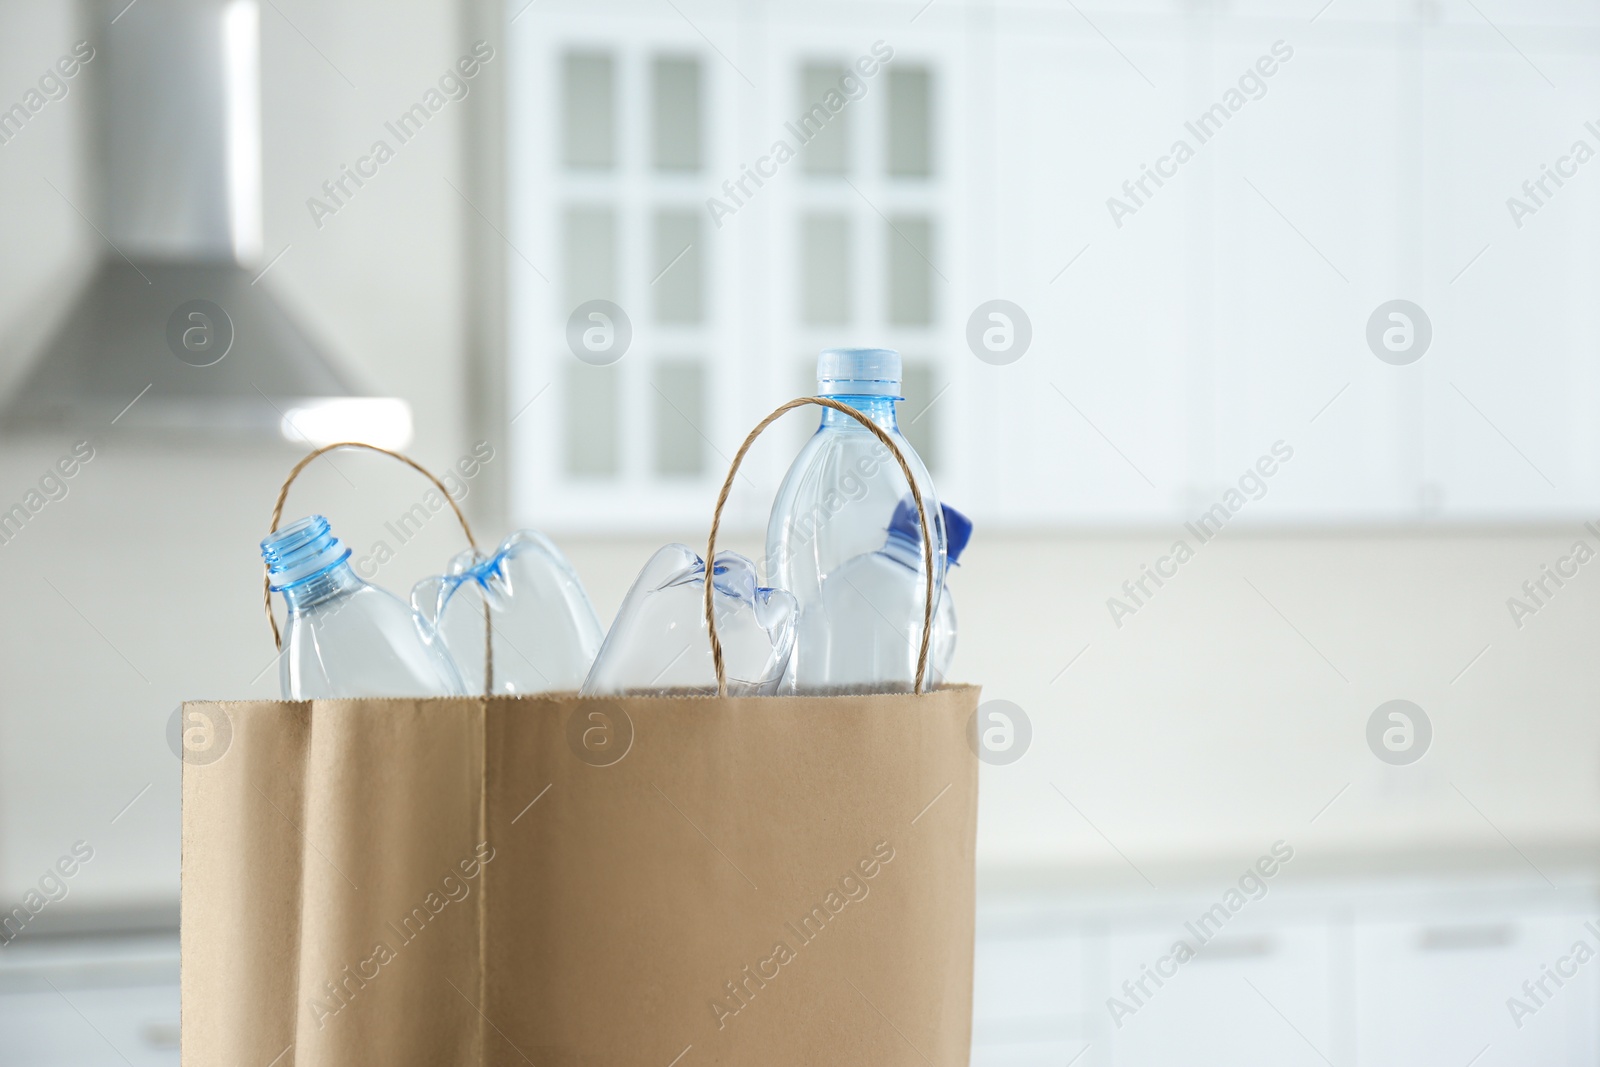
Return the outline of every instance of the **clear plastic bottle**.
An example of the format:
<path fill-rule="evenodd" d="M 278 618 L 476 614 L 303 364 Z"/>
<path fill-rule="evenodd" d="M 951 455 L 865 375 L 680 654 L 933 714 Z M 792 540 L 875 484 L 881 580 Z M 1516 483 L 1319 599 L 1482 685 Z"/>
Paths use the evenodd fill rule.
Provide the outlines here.
<path fill-rule="evenodd" d="M 800 612 L 799 634 L 785 688 L 805 692 L 819 691 L 821 673 L 815 662 L 827 646 L 826 623 L 820 613 L 823 580 L 849 560 L 876 552 L 884 544 L 884 533 L 909 486 L 893 455 L 871 432 L 843 412 L 824 409 L 818 429 L 795 459 L 776 497 L 766 536 L 768 584 L 793 593 Z M 935 489 L 925 467 L 897 427 L 895 403 L 900 400 L 901 360 L 897 351 L 883 349 L 829 349 L 818 359 L 818 395 L 835 399 L 859 411 L 890 436 L 905 457 L 934 523 L 934 559 L 937 590 L 945 570 L 946 532 Z M 897 688 L 903 679 L 882 679 L 885 689 Z"/>
<path fill-rule="evenodd" d="M 646 563 L 624 600 L 580 693 L 585 695 L 716 693 L 716 677 L 704 615 L 704 561 L 685 545 L 669 543 Z M 723 653 L 730 696 L 772 695 L 778 690 L 794 646 L 796 610 L 792 596 L 781 590 L 758 587 L 754 563 L 735 552 L 717 552 L 713 580 L 713 609 Z"/>
<path fill-rule="evenodd" d="M 946 504 L 941 505 L 948 541 L 946 581 L 943 585 L 936 613 L 933 634 L 930 644 L 930 659 L 933 686 L 942 686 L 947 679 L 956 646 L 957 624 L 953 593 L 948 582 L 948 567 L 957 566 L 960 556 L 971 537 L 972 523 L 965 515 Z M 915 533 L 916 516 L 913 508 L 909 516 Z"/>
<path fill-rule="evenodd" d="M 922 541 L 915 503 L 908 494 L 897 507 L 880 548 L 849 560 L 824 579 L 819 615 L 826 624 L 816 629 L 816 643 L 799 671 L 798 682 L 804 692 L 856 692 L 911 691 L 921 642 L 926 588 L 922 570 Z M 941 684 L 954 651 L 956 624 L 953 598 L 946 587 L 939 593 L 925 674 L 925 688 Z M 949 561 L 953 563 L 970 536 L 970 522 L 947 506 L 942 510 L 951 541 Z"/>
<path fill-rule="evenodd" d="M 591 667 L 604 636 L 599 620 L 574 569 L 555 545 L 536 530 L 520 530 L 507 537 L 489 558 L 470 550 L 455 557 L 444 575 L 424 579 L 413 588 L 412 605 L 427 629 L 437 634 L 459 669 L 470 693 L 483 692 L 485 623 L 483 606 L 487 600 L 493 625 L 493 693 L 524 694 L 577 691 Z"/>
<path fill-rule="evenodd" d="M 459 673 L 444 648 L 430 640 L 412 610 L 397 596 L 362 580 L 349 565 L 350 550 L 332 533 L 326 518 L 314 514 L 282 528 L 261 541 L 261 552 L 267 563 L 271 589 L 282 595 L 288 612 L 283 630 L 280 675 L 283 697 L 292 700 L 374 697 L 463 696 L 465 689 Z"/>

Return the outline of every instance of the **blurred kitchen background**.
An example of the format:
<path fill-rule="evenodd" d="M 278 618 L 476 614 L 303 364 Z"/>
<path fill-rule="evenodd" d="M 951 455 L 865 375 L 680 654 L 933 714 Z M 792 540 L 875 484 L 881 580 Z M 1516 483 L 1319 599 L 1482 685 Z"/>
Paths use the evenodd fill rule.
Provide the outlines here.
<path fill-rule="evenodd" d="M 1600 528 L 1600 226 L 1600 4 L 1590 0 L 809 0 L 113 0 L 0 0 L 0 906 L 9 911 L 46 880 L 56 899 L 0 948 L 0 1063 L 176 1064 L 180 766 L 168 734 L 179 701 L 277 694 L 257 550 L 280 479 L 310 441 L 364 435 L 441 469 L 488 446 L 464 504 L 487 542 L 522 524 L 555 536 L 607 621 L 648 553 L 668 539 L 699 542 L 727 461 L 748 426 L 808 384 L 818 348 L 881 343 L 905 352 L 908 433 L 976 534 L 951 582 L 962 625 L 955 673 L 1011 704 L 1012 747 L 986 753 L 981 804 L 975 1064 L 1590 1064 L 1600 1061 L 1600 753 Z M 341 455 L 301 479 L 288 511 L 326 511 L 358 553 L 388 547 L 377 581 L 403 593 L 460 547 L 446 517 L 400 539 L 390 525 L 422 497 L 415 477 L 374 456 Z M 758 446 L 734 500 L 737 547 L 754 552 L 772 492 L 811 419 Z M 602 297 L 625 309 L 633 340 L 614 366 L 580 363 L 564 339 L 571 309 Z M 206 344 L 168 346 L 168 319 L 192 298 L 220 304 L 239 335 L 219 363 Z M 793 160 L 760 162 L 849 70 L 841 107 Z M 1201 939 L 1185 925 L 1222 902 L 1229 918 Z M 69 879 L 49 875 L 76 847 L 93 851 Z M 1192 961 L 1169 962 L 1177 941 L 1205 945 Z"/>

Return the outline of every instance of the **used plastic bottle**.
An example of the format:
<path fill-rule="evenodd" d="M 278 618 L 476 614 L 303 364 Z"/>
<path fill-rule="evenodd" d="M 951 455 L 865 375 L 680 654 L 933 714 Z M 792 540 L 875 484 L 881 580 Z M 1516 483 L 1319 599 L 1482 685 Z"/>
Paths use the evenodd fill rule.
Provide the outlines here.
<path fill-rule="evenodd" d="M 528 694 L 577 690 L 591 667 L 604 635 L 601 625 L 574 569 L 555 545 L 536 530 L 520 530 L 507 537 L 490 557 L 469 550 L 454 557 L 446 574 L 421 580 L 412 591 L 412 605 L 428 631 L 434 632 L 452 656 L 470 693 L 483 693 L 485 623 L 483 606 L 487 600 L 493 625 L 493 693 Z"/>
<path fill-rule="evenodd" d="M 766 546 L 768 584 L 792 592 L 800 611 L 798 642 L 784 688 L 792 691 L 820 692 L 832 686 L 822 662 L 829 644 L 821 604 L 824 579 L 849 561 L 878 551 L 900 500 L 909 492 L 905 478 L 891 452 L 864 427 L 845 413 L 825 408 L 818 429 L 794 461 L 778 493 L 769 521 Z M 901 360 L 898 352 L 886 349 L 829 349 L 818 359 L 818 395 L 835 399 L 859 411 L 890 436 L 905 457 L 934 523 L 934 561 L 937 589 L 942 586 L 947 548 L 945 524 L 935 489 L 923 463 L 897 428 L 895 404 L 900 400 Z M 851 686 L 889 691 L 909 684 L 914 659 L 905 678 L 862 679 Z M 920 549 L 914 566 L 921 568 Z"/>
<path fill-rule="evenodd" d="M 908 494 L 896 509 L 878 549 L 845 562 L 825 577 L 817 616 L 823 624 L 814 628 L 815 642 L 799 670 L 798 681 L 802 692 L 911 692 L 922 635 L 926 586 L 922 570 L 922 541 L 915 503 Z M 952 595 L 945 588 L 938 594 L 924 688 L 936 687 L 942 680 L 954 650 L 956 622 Z M 943 515 L 951 541 L 950 562 L 954 562 L 970 534 L 970 521 L 946 506 Z"/>
<path fill-rule="evenodd" d="M 716 693 L 716 677 L 703 609 L 705 562 L 683 544 L 668 544 L 648 561 L 626 596 L 580 693 L 586 695 Z M 794 647 L 796 610 L 793 598 L 783 590 L 758 587 L 755 565 L 747 558 L 734 552 L 717 552 L 713 577 L 713 609 L 723 650 L 729 695 L 746 696 L 776 694 Z"/>
<path fill-rule="evenodd" d="M 930 644 L 930 665 L 932 672 L 932 683 L 935 687 L 945 684 L 956 646 L 957 626 L 953 595 L 948 583 L 948 567 L 957 566 L 960 556 L 970 539 L 972 528 L 971 520 L 951 506 L 941 504 L 948 540 L 946 581 L 943 585 L 936 612 L 933 634 Z M 915 509 L 911 507 L 909 520 L 912 525 L 912 536 L 916 538 L 918 525 Z"/>
<path fill-rule="evenodd" d="M 333 534 L 325 517 L 313 515 L 285 526 L 261 541 L 261 552 L 267 563 L 271 589 L 282 594 L 287 610 L 279 672 L 284 699 L 297 700 L 366 697 L 411 697 L 464 695 L 462 678 L 444 648 L 426 634 L 412 610 L 400 598 L 359 578 L 349 564 L 350 550 Z"/>

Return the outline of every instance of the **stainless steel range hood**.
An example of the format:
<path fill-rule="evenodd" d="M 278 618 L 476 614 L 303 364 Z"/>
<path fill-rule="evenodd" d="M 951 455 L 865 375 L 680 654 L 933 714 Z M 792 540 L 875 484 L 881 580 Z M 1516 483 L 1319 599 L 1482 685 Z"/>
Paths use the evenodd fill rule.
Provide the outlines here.
<path fill-rule="evenodd" d="M 263 261 L 259 79 L 259 13 L 255 0 L 143 0 L 134 6 L 89 4 L 95 56 L 84 71 L 99 84 L 98 157 L 103 184 L 100 211 L 90 211 L 104 253 L 35 365 L 0 414 L 4 430 L 123 428 L 321 441 L 351 437 L 396 447 L 410 437 L 410 410 L 404 401 L 369 395 L 334 366 L 267 290 Z"/>

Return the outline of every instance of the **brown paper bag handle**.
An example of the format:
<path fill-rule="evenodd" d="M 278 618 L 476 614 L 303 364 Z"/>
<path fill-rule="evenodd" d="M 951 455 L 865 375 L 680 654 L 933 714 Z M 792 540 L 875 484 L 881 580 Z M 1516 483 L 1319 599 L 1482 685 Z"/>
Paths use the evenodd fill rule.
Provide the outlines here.
<path fill-rule="evenodd" d="M 764 418 L 749 434 L 733 457 L 730 469 L 717 499 L 705 555 L 704 613 L 709 634 L 719 697 L 727 697 L 727 683 L 724 656 L 714 617 L 713 592 L 715 545 L 723 510 L 744 457 L 761 433 L 788 411 L 805 405 L 816 405 L 834 409 L 855 419 L 891 451 L 904 475 L 917 508 L 922 534 L 923 560 L 925 571 L 925 610 L 916 670 L 914 692 L 921 695 L 929 654 L 934 608 L 933 538 L 922 495 L 906 459 L 889 435 L 860 412 L 841 402 L 826 397 L 804 397 L 789 401 Z"/>
<path fill-rule="evenodd" d="M 363 442 L 345 441 L 330 444 L 316 448 L 304 457 L 290 470 L 277 495 L 269 526 L 269 534 L 277 531 L 289 491 L 293 483 L 308 465 L 324 454 L 342 448 L 364 449 L 385 455 L 404 463 L 424 476 L 437 488 L 450 506 L 462 529 L 471 548 L 477 552 L 478 544 L 466 517 L 442 481 L 426 468 L 406 455 Z M 276 648 L 282 649 L 281 633 L 272 610 L 270 574 L 264 562 L 263 567 L 263 590 L 264 604 Z M 492 693 L 492 677 L 493 659 L 491 635 L 492 627 L 489 605 L 485 599 L 485 695 Z"/>

